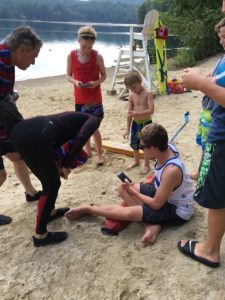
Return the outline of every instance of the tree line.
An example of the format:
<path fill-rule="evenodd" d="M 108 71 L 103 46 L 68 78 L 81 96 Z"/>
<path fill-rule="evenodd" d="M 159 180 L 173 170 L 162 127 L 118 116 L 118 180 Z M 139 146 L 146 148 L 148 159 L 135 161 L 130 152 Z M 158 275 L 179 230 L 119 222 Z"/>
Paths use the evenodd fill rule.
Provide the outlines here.
<path fill-rule="evenodd" d="M 145 0 L 138 8 L 137 18 L 139 23 L 142 24 L 146 13 L 152 9 L 156 9 L 160 11 L 160 18 L 163 22 L 169 28 L 169 32 L 178 36 L 182 47 L 177 56 L 177 63 L 182 66 L 191 65 L 198 61 L 222 51 L 222 47 L 219 43 L 217 34 L 214 29 L 216 23 L 217 23 L 225 16 L 221 11 L 222 0 L 152 0 Z"/>
<path fill-rule="evenodd" d="M 0 19 L 27 19 L 48 21 L 83 22 L 120 23 L 136 23 L 136 13 L 139 5 L 137 1 L 132 2 L 130 1 L 124 2 L 124 0 L 112 1 L 107 0 L 97 1 L 90 1 L 60 0 L 10 0 L 1 0 L 0 11 Z"/>

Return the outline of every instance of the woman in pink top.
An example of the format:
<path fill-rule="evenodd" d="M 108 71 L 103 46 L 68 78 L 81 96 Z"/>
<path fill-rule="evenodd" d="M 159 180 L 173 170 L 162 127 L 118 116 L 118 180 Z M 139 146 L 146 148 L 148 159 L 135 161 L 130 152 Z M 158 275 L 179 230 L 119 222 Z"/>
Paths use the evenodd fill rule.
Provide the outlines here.
<path fill-rule="evenodd" d="M 96 115 L 101 119 L 103 118 L 104 114 L 102 102 L 102 97 L 100 85 L 106 78 L 106 72 L 103 57 L 96 51 L 92 49 L 96 39 L 96 32 L 91 26 L 84 26 L 79 29 L 78 34 L 79 49 L 71 51 L 67 58 L 67 77 L 68 81 L 74 84 L 75 110 Z M 95 145 L 97 154 L 96 164 L 100 165 L 104 163 L 104 159 L 102 155 L 102 141 L 100 132 L 98 128 L 93 135 Z M 90 140 L 86 143 L 85 147 L 89 157 L 92 157 Z"/>

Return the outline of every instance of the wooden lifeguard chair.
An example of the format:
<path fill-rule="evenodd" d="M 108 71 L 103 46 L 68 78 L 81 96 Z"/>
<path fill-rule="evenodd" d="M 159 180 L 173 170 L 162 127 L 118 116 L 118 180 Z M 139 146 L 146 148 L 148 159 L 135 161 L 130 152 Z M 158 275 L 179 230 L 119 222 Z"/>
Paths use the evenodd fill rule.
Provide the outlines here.
<path fill-rule="evenodd" d="M 159 19 L 159 14 L 157 10 L 151 10 L 145 17 L 144 22 L 143 29 L 141 33 L 134 33 L 134 26 L 130 26 L 130 42 L 129 49 L 121 49 L 118 55 L 117 64 L 115 68 L 114 74 L 110 88 L 110 90 L 106 92 L 111 95 L 116 94 L 115 85 L 120 89 L 119 98 L 123 98 L 127 96 L 128 90 L 124 84 L 124 77 L 127 71 L 131 69 L 137 70 L 140 74 L 142 78 L 144 84 L 152 91 L 152 81 L 150 69 L 150 62 L 148 53 L 147 48 L 147 41 L 154 38 L 154 23 Z M 139 49 L 136 48 L 136 45 L 140 45 Z"/>

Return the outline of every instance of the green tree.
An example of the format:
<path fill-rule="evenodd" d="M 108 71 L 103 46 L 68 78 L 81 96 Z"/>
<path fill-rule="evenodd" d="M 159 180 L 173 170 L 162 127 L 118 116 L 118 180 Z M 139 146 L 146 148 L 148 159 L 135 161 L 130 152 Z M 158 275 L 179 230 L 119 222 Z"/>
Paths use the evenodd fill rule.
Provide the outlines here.
<path fill-rule="evenodd" d="M 165 23 L 169 26 L 170 32 L 179 36 L 181 43 L 184 48 L 188 49 L 190 59 L 194 61 L 202 59 L 221 51 L 221 47 L 218 42 L 218 37 L 214 30 L 215 24 L 223 17 L 224 17 L 221 11 L 221 0 L 213 0 L 215 1 L 207 0 L 188 0 L 190 1 L 182 0 L 169 0 L 170 5 L 170 9 L 164 14 L 163 18 Z"/>

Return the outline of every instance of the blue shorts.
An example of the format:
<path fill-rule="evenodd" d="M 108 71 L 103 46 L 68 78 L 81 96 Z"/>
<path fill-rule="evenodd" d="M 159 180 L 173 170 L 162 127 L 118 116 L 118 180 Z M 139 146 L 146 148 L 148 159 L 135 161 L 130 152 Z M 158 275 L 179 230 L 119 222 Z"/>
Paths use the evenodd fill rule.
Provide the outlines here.
<path fill-rule="evenodd" d="M 176 206 L 168 202 L 166 202 L 166 203 L 163 207 L 158 210 L 153 209 L 149 206 L 145 204 L 142 204 L 143 210 L 143 214 L 142 221 L 143 223 L 156 224 L 163 226 L 165 225 L 169 226 L 180 225 L 184 224 L 187 221 L 177 216 L 176 211 Z M 156 189 L 154 185 L 150 183 L 146 183 L 144 184 L 140 184 L 140 193 L 147 196 L 154 197 L 155 193 L 156 193 Z"/>
<path fill-rule="evenodd" d="M 84 104 L 75 104 L 75 111 L 84 112 L 84 113 L 88 113 L 95 116 L 99 118 L 100 122 L 104 117 L 104 112 L 103 105 L 101 104 L 86 105 Z"/>
<path fill-rule="evenodd" d="M 200 115 L 198 127 L 198 130 L 196 136 L 196 143 L 201 146 L 203 151 L 205 150 L 206 143 L 207 139 L 208 132 L 212 121 L 212 111 L 210 110 L 202 109 Z"/>
<path fill-rule="evenodd" d="M 140 143 L 139 134 L 142 129 L 144 126 L 149 124 L 152 123 L 151 117 L 141 121 L 135 120 L 132 121 L 131 128 L 131 138 L 130 145 L 133 150 L 139 150 L 140 148 Z"/>

